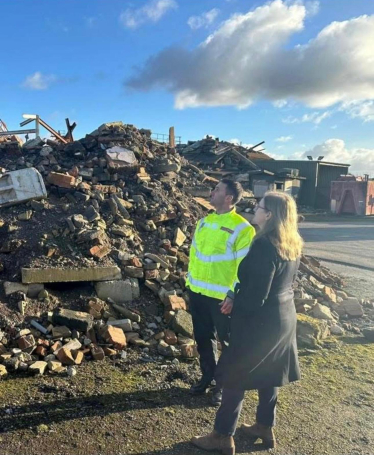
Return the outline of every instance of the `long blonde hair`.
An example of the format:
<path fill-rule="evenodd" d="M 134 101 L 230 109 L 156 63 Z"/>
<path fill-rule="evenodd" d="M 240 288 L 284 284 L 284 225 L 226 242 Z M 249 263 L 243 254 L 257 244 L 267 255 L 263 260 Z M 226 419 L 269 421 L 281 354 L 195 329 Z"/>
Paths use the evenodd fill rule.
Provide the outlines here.
<path fill-rule="evenodd" d="M 263 229 L 257 234 L 256 238 L 267 236 L 276 249 L 280 257 L 285 260 L 295 260 L 301 256 L 303 242 L 298 230 L 298 222 L 297 207 L 294 199 L 286 193 L 273 191 L 265 193 L 263 200 L 265 208 L 273 215 L 267 222 Z"/>

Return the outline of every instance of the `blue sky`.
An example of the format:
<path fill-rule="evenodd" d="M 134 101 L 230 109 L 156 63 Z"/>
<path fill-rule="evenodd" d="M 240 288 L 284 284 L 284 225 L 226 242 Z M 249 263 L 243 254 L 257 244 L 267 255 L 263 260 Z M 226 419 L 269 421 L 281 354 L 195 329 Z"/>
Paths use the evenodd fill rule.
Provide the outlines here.
<path fill-rule="evenodd" d="M 36 113 L 57 129 L 64 129 L 65 116 L 77 122 L 76 137 L 80 138 L 104 122 L 119 120 L 165 134 L 173 124 L 182 140 L 199 139 L 208 133 L 226 140 L 236 139 L 247 145 L 265 140 L 266 151 L 282 158 L 304 158 L 306 153 L 323 154 L 334 160 L 351 161 L 357 173 L 368 169 L 374 174 L 374 56 L 373 33 L 374 2 L 370 0 L 273 1 L 227 0 L 133 0 L 0 0 L 0 36 L 3 51 L 0 61 L 0 117 L 7 122 L 9 128 L 18 128 L 23 113 Z M 325 29 L 323 37 L 315 39 Z"/>

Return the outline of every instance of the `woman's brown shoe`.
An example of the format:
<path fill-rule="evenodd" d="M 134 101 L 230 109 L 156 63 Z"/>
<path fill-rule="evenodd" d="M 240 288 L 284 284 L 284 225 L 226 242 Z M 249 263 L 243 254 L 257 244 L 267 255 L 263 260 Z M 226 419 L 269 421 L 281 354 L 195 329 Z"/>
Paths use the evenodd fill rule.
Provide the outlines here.
<path fill-rule="evenodd" d="M 276 448 L 276 441 L 273 428 L 268 426 L 263 425 L 259 423 L 255 423 L 255 424 L 250 426 L 243 423 L 242 428 L 244 432 L 247 436 L 253 437 L 261 439 L 264 445 L 269 448 Z"/>
<path fill-rule="evenodd" d="M 212 451 L 214 450 L 218 451 L 224 455 L 235 455 L 235 446 L 233 438 L 234 437 L 222 435 L 214 431 L 206 436 L 196 436 L 191 439 L 191 443 L 203 450 Z"/>

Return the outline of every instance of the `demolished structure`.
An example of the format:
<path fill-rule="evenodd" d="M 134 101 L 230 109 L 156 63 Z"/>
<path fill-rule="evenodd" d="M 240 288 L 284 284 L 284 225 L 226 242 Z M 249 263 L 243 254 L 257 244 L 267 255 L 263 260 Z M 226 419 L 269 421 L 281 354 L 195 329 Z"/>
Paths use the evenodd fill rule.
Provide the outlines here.
<path fill-rule="evenodd" d="M 11 146 L 3 146 L 0 151 L 0 164 L 6 176 L 16 172 L 34 169 L 42 176 L 48 193 L 48 197 L 1 208 L 0 219 L 0 377 L 17 370 L 42 374 L 46 371 L 73 374 L 75 366 L 88 359 L 99 360 L 109 357 L 125 358 L 127 345 L 136 346 L 143 361 L 157 361 L 165 357 L 195 358 L 197 354 L 193 338 L 191 317 L 188 311 L 188 297 L 185 287 L 189 247 L 197 220 L 211 208 L 206 200 L 194 195 L 194 188 L 204 189 L 207 195 L 218 182 L 178 154 L 175 148 L 152 140 L 150 131 L 116 122 L 103 125 L 81 140 L 68 143 L 44 141 L 37 137 L 16 150 Z M 341 280 L 312 259 L 303 258 L 297 283 L 295 304 L 299 314 L 299 342 L 307 346 L 317 346 L 330 332 L 343 334 L 344 329 L 339 320 L 365 316 L 362 303 L 341 291 Z"/>
<path fill-rule="evenodd" d="M 203 169 L 206 174 L 219 178 L 228 177 L 240 182 L 246 190 L 249 190 L 254 198 L 258 199 L 262 198 L 265 192 L 271 190 L 278 190 L 287 192 L 297 200 L 304 177 L 300 177 L 298 173 L 293 169 L 280 169 L 275 172 L 267 169 L 267 164 L 276 160 L 264 153 L 264 149 L 257 149 L 264 144 L 264 141 L 250 147 L 244 147 L 240 145 L 223 141 L 208 136 L 202 140 L 193 142 L 192 140 L 186 145 L 178 147 L 179 152 L 191 162 Z M 261 163 L 261 167 L 257 163 L 257 161 Z"/>

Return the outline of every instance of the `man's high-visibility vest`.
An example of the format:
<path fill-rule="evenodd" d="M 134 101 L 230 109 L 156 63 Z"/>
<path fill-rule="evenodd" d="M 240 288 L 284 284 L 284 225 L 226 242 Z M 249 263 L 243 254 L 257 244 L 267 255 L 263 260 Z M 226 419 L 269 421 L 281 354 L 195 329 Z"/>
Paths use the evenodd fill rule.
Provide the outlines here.
<path fill-rule="evenodd" d="M 255 230 L 252 225 L 241 216 L 234 209 L 224 214 L 210 214 L 198 222 L 190 250 L 190 259 L 186 286 L 192 291 L 210 297 L 223 300 L 229 289 L 233 291 L 237 280 L 237 272 L 239 264 L 249 251 L 249 247 L 255 234 Z"/>

